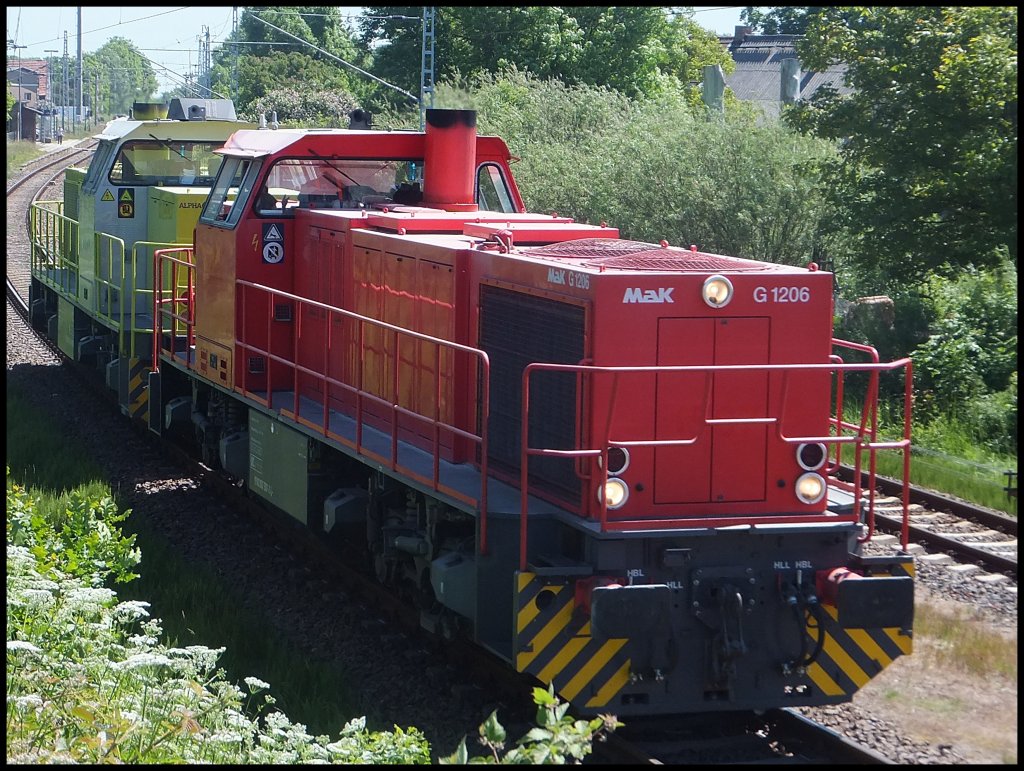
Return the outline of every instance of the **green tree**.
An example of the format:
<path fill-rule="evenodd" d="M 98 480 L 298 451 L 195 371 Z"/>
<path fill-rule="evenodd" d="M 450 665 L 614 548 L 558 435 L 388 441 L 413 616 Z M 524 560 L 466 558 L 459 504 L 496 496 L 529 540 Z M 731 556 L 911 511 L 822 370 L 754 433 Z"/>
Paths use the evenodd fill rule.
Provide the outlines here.
<path fill-rule="evenodd" d="M 919 282 L 930 272 L 953 276 L 968 266 L 995 267 L 1009 254 L 1016 265 L 1016 195 L 1017 10 L 1012 7 L 921 7 L 830 7 L 812 19 L 798 50 L 805 68 L 819 71 L 834 63 L 845 63 L 852 94 L 840 97 L 834 89 L 820 89 L 812 100 L 790 108 L 784 118 L 803 131 L 839 142 L 839 156 L 823 166 L 825 187 L 837 213 L 836 227 L 846 228 L 859 274 L 879 287 Z"/>
<path fill-rule="evenodd" d="M 734 65 L 713 34 L 699 27 L 689 15 L 654 6 L 587 7 L 565 6 L 455 6 L 438 8 L 435 17 L 436 54 L 434 72 L 435 81 L 471 78 L 513 67 L 542 79 L 555 77 L 568 85 L 582 84 L 612 87 L 632 97 L 680 87 L 700 79 L 701 67 L 707 64 L 720 64 L 728 71 Z M 363 14 L 359 22 L 363 43 L 374 52 L 373 72 L 381 78 L 414 93 L 418 92 L 422 50 L 422 9 L 418 7 L 377 7 Z"/>
<path fill-rule="evenodd" d="M 239 115 L 253 116 L 255 101 L 262 100 L 265 107 L 267 95 L 278 89 L 302 89 L 325 96 L 326 104 L 361 103 L 373 89 L 372 81 L 352 68 L 366 69 L 366 56 L 345 24 L 338 7 L 293 6 L 289 7 L 248 7 L 243 10 L 238 29 L 214 54 L 211 82 L 215 91 L 232 96 Z M 279 120 L 304 120 L 326 126 L 337 118 L 331 114 L 312 114 L 291 110 L 286 104 L 270 108 L 279 110 Z M 287 104 L 296 104 L 293 98 Z"/>
<path fill-rule="evenodd" d="M 478 131 L 503 137 L 516 157 L 515 176 L 530 211 L 555 211 L 595 225 L 605 220 L 625 238 L 656 243 L 663 239 L 675 246 L 697 244 L 700 250 L 780 263 L 805 265 L 810 261 L 823 205 L 812 169 L 832 152 L 828 142 L 802 136 L 777 122 L 762 125 L 738 112 L 720 120 L 692 110 L 683 93 L 667 93 L 648 98 L 630 99 L 614 89 L 583 85 L 569 86 L 556 79 L 542 80 L 511 69 L 496 76 L 482 76 L 470 88 L 438 85 L 438 101 L 478 110 Z"/>
<path fill-rule="evenodd" d="M 94 52 L 83 54 L 83 104 L 91 108 L 97 115 L 127 114 L 134 101 L 150 101 L 156 93 L 158 84 L 152 66 L 130 40 L 115 36 Z M 70 98 L 56 103 L 63 104 L 76 104 L 75 85 L 72 85 Z M 61 60 L 54 60 L 58 67 Z"/>
<path fill-rule="evenodd" d="M 827 7 L 745 7 L 740 16 L 742 21 L 763 35 L 801 35 L 805 34 L 811 19 L 819 15 Z"/>

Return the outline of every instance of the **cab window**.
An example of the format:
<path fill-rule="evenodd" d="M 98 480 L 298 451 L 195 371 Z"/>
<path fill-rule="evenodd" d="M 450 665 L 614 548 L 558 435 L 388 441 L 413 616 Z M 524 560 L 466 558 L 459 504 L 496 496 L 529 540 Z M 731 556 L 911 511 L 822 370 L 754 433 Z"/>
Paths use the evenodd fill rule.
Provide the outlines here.
<path fill-rule="evenodd" d="M 128 140 L 121 145 L 110 167 L 108 178 L 113 185 L 150 186 L 199 186 L 206 187 L 212 184 L 221 163 L 221 157 L 213 152 L 224 143 L 218 142 L 198 142 L 155 138 L 151 140 Z"/>
<path fill-rule="evenodd" d="M 337 159 L 313 158 L 287 159 L 277 160 L 269 169 L 254 203 L 257 215 L 277 217 L 292 217 L 296 208 L 317 209 L 364 209 L 393 204 L 418 204 L 422 199 L 422 161 L 406 159 Z"/>
<path fill-rule="evenodd" d="M 480 210 L 502 212 L 515 212 L 516 208 L 500 167 L 492 162 L 480 166 L 477 173 L 477 185 L 476 202 Z"/>
<path fill-rule="evenodd" d="M 200 220 L 205 223 L 229 227 L 233 227 L 239 220 L 243 209 L 252 191 L 254 182 L 262 163 L 246 158 L 226 157 L 220 167 L 220 171 L 207 198 Z"/>
<path fill-rule="evenodd" d="M 82 188 L 84 193 L 91 194 L 95 193 L 99 187 L 100 181 L 104 179 L 106 170 L 110 167 L 115 151 L 115 142 L 108 140 L 101 140 L 92 160 L 89 165 Z"/>

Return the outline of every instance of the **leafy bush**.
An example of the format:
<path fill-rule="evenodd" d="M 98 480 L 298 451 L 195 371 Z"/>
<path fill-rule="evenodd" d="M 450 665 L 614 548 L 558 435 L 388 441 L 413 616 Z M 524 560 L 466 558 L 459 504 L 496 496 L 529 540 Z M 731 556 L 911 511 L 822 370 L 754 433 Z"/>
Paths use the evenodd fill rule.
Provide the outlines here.
<path fill-rule="evenodd" d="M 594 224 L 604 221 L 620 229 L 623 238 L 688 246 L 695 242 L 701 250 L 802 266 L 811 260 L 821 211 L 812 170 L 830 149 L 827 143 L 802 137 L 779 124 L 758 124 L 740 113 L 722 119 L 693 108 L 683 92 L 665 92 L 651 98 L 632 100 L 611 89 L 592 86 L 567 86 L 555 80 L 540 80 L 514 69 L 495 76 L 484 76 L 470 84 L 442 84 L 437 88 L 438 100 L 477 110 L 480 132 L 503 136 L 514 155 L 521 157 L 513 169 L 528 208 L 537 211 L 554 211 Z"/>
<path fill-rule="evenodd" d="M 99 517 L 113 513 L 108 501 L 91 504 L 76 498 L 73 523 L 58 530 L 36 514 L 34 502 L 21 487 L 13 483 L 7 474 L 8 535 L 7 558 L 7 715 L 8 759 L 18 762 L 87 762 L 289 763 L 312 762 L 380 763 L 429 763 L 429 746 L 418 729 L 388 733 L 366 732 L 364 719 L 349 721 L 334 742 L 326 736 L 314 737 L 271 707 L 274 697 L 256 695 L 270 686 L 254 678 L 245 678 L 245 690 L 225 681 L 221 670 L 214 669 L 222 650 L 203 646 L 169 647 L 157 642 L 162 633 L 159 621 L 148 618 L 148 603 L 137 601 L 118 602 L 115 591 L 96 584 L 122 569 L 115 559 L 112 563 L 96 543 L 126 545 L 116 528 Z"/>
<path fill-rule="evenodd" d="M 281 87 L 270 90 L 267 94 L 256 99 L 248 106 L 245 113 L 250 120 L 258 121 L 260 115 L 265 115 L 269 121 L 272 111 L 276 111 L 279 123 L 304 127 L 335 127 L 346 128 L 349 124 L 349 113 L 359 106 L 355 97 L 346 91 L 335 89 Z"/>
<path fill-rule="evenodd" d="M 1003 391 L 981 395 L 965 404 L 960 414 L 965 423 L 970 427 L 972 436 L 977 444 L 993 452 L 1016 456 L 1017 448 L 1018 418 L 1017 373 L 1013 372 L 1010 385 Z"/>
<path fill-rule="evenodd" d="M 36 510 L 35 502 L 7 471 L 7 756 L 10 763 L 269 763 L 430 764 L 430 746 L 417 728 L 384 732 L 366 731 L 365 717 L 348 721 L 334 741 L 328 735 L 313 736 L 276 709 L 267 683 L 252 677 L 244 677 L 244 689 L 227 681 L 217 662 L 224 649 L 195 645 L 171 648 L 159 641 L 163 634 L 159 620 L 149 618 L 147 601 L 122 600 L 102 583 L 112 577 L 126 578 L 140 559 L 132 538 L 123 538 L 115 524 L 126 518 L 109 499 L 92 501 L 75 494 L 59 527 Z M 590 742 L 618 726 L 613 717 L 573 722 L 552 693 L 536 693 L 539 725 L 501 758 L 505 734 L 494 714 L 480 730 L 495 762 L 565 762 L 567 758 L 580 759 L 591 751 Z"/>
<path fill-rule="evenodd" d="M 84 579 L 92 586 L 100 586 L 111 575 L 117 582 L 127 582 L 138 576 L 131 571 L 141 560 L 141 553 L 134 547 L 135 535 L 123 537 L 116 525 L 129 517 L 130 510 L 119 513 L 113 499 L 91 500 L 76 492 L 66 497 L 66 504 L 57 516 L 46 516 L 36 505 L 28 505 L 22 489 L 11 483 L 9 466 L 7 470 L 8 491 L 7 540 L 9 544 L 26 547 L 43 566 L 54 567 Z M 12 489 L 15 493 L 12 507 Z"/>
<path fill-rule="evenodd" d="M 954 280 L 932 277 L 925 283 L 930 318 L 929 337 L 911 352 L 915 368 L 918 414 L 922 419 L 931 420 L 941 415 L 949 415 L 963 423 L 979 443 L 997 452 L 1016 454 L 1017 287 L 1015 269 L 1008 261 L 1000 271 L 966 271 Z"/>
<path fill-rule="evenodd" d="M 520 740 L 519 745 L 509 750 L 503 757 L 500 753 L 504 749 L 507 736 L 506 731 L 497 719 L 497 713 L 493 712 L 479 730 L 479 741 L 489 751 L 489 755 L 470 758 L 464 737 L 455 753 L 441 760 L 441 764 L 564 764 L 570 760 L 578 763 L 591 753 L 593 740 L 601 740 L 621 725 L 613 715 L 598 716 L 590 720 L 575 720 L 567 715 L 569 705 L 560 701 L 549 686 L 548 690 L 536 687 L 533 692 L 534 701 L 538 706 L 536 721 L 537 725 Z"/>

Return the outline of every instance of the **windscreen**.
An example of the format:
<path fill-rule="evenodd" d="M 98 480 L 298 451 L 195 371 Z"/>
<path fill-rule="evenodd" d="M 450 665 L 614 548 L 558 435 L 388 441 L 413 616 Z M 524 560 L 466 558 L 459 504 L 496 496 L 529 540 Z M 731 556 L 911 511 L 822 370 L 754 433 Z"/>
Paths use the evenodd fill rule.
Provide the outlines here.
<path fill-rule="evenodd" d="M 126 141 L 118 151 L 108 174 L 109 181 L 116 185 L 147 186 L 211 186 L 218 171 L 222 158 L 213 152 L 224 143 L 156 139 Z"/>
<path fill-rule="evenodd" d="M 292 216 L 294 208 L 310 208 L 359 209 L 388 204 L 418 204 L 422 199 L 422 162 L 415 160 L 383 159 L 341 159 L 304 158 L 279 160 L 270 167 L 256 202 L 257 213 L 271 216 Z"/>

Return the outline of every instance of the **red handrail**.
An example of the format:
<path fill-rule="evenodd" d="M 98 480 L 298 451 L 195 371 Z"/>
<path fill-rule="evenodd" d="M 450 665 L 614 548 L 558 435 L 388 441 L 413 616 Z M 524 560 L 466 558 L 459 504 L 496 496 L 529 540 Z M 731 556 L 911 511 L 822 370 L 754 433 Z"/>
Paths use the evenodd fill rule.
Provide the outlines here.
<path fill-rule="evenodd" d="M 153 314 L 154 318 L 153 357 L 152 367 L 154 371 L 159 371 L 163 319 L 166 315 L 170 321 L 171 356 L 173 357 L 175 333 L 174 322 L 181 322 L 186 330 L 186 361 L 188 351 L 192 350 L 195 340 L 195 266 L 193 261 L 194 251 L 191 247 L 172 248 L 154 250 L 154 267 Z M 187 278 L 186 285 L 187 294 L 184 299 L 174 296 L 177 286 L 174 266 L 184 267 Z M 171 296 L 163 299 L 163 264 L 169 265 L 171 272 Z M 186 315 L 179 314 L 175 306 L 184 303 Z M 168 314 L 161 306 L 172 305 L 171 310 Z M 175 256 L 180 254 L 184 257 Z"/>
<path fill-rule="evenodd" d="M 490 371 L 489 358 L 483 350 L 398 326 L 334 306 L 246 280 L 236 280 L 244 318 L 249 292 L 264 293 L 269 296 L 267 345 L 265 349 L 236 337 L 235 344 L 244 354 L 260 354 L 267 359 L 266 376 L 269 385 L 272 364 L 292 369 L 294 388 L 292 414 L 297 421 L 304 422 L 299 413 L 299 374 L 321 381 L 323 388 L 323 434 L 341 441 L 347 441 L 330 432 L 328 423 L 330 386 L 353 396 L 356 437 L 354 447 L 359 454 L 380 457 L 362 444 L 362 431 L 367 406 L 372 403 L 382 407 L 390 414 L 390 457 L 386 459 L 390 469 L 416 476 L 414 472 L 398 462 L 398 434 L 399 416 L 404 416 L 428 425 L 431 435 L 432 470 L 430 482 L 433 490 L 466 499 L 457 491 L 447 489 L 440 483 L 441 433 L 477 444 L 481 482 L 479 497 L 471 501 L 480 511 L 480 554 L 487 554 L 487 503 L 489 387 Z M 273 316 L 274 299 L 284 299 L 296 302 L 296 315 L 299 320 L 294 327 L 293 345 L 298 349 L 303 308 L 316 308 L 325 312 L 325 324 L 329 331 L 336 316 L 356 324 L 358 347 L 358 371 L 354 385 L 329 376 L 326 371 L 317 371 L 272 351 L 270 329 Z M 440 409 L 441 381 L 440 352 L 442 348 L 472 356 L 477 360 L 481 380 L 480 429 L 478 434 L 441 420 Z M 432 415 L 426 415 L 399 405 L 400 377 L 398 363 L 400 338 L 434 344 L 434 402 Z M 390 400 L 365 388 L 363 363 L 366 358 L 366 328 L 376 328 L 392 336 L 392 371 Z M 248 389 L 244 367 L 239 390 L 244 396 L 261 402 L 273 410 L 273 392 L 268 384 L 266 400 Z M 329 334 L 324 344 L 329 347 Z"/>
<path fill-rule="evenodd" d="M 520 570 L 527 570 L 527 529 L 529 488 L 528 461 L 531 456 L 549 456 L 582 458 L 600 456 L 602 460 L 600 484 L 607 482 L 607 447 L 690 445 L 697 441 L 707 426 L 727 424 L 775 424 L 778 438 L 787 443 L 819 442 L 828 445 L 853 444 L 856 451 L 858 479 L 861 453 L 866 450 L 870 453 L 869 479 L 873 479 L 875 471 L 874 455 L 878 449 L 902 449 L 904 453 L 904 484 L 909 481 L 911 383 L 911 362 L 907 357 L 882 365 L 874 353 L 875 361 L 868 363 L 849 363 L 838 362 L 814 364 L 678 365 L 610 366 L 533 363 L 524 368 L 522 382 L 520 473 Z M 703 420 L 695 436 L 664 440 L 612 440 L 606 425 L 601 437 L 595 437 L 598 447 L 572 449 L 534 448 L 529 445 L 530 378 L 533 373 L 541 370 L 577 373 L 577 378 L 586 373 L 606 373 L 613 377 L 612 395 L 618 394 L 617 378 L 624 373 L 705 373 Z M 710 418 L 711 374 L 725 372 L 755 372 L 783 372 L 784 388 L 788 374 L 798 371 L 823 371 L 841 373 L 849 371 L 867 371 L 872 375 L 860 425 L 846 423 L 836 427 L 839 433 L 845 428 L 858 431 L 854 436 L 786 436 L 778 417 Z M 901 441 L 877 442 L 877 394 L 879 373 L 906 368 L 904 408 L 904 436 Z M 629 524 L 634 529 L 713 526 L 716 516 L 697 519 L 660 519 Z M 609 527 L 606 502 L 602 497 L 598 521 L 602 532 L 625 529 L 619 522 Z M 750 516 L 743 519 L 750 522 L 797 522 L 806 520 L 806 516 L 784 517 Z M 904 494 L 903 509 L 903 548 L 907 547 L 909 498 Z M 874 498 L 872 489 L 868 527 L 869 538 L 874 524 Z M 853 521 L 860 517 L 859 488 L 855 499 Z M 609 415 L 614 411 L 614 403 L 608 403 Z M 870 410 L 870 427 L 867 414 Z"/>

